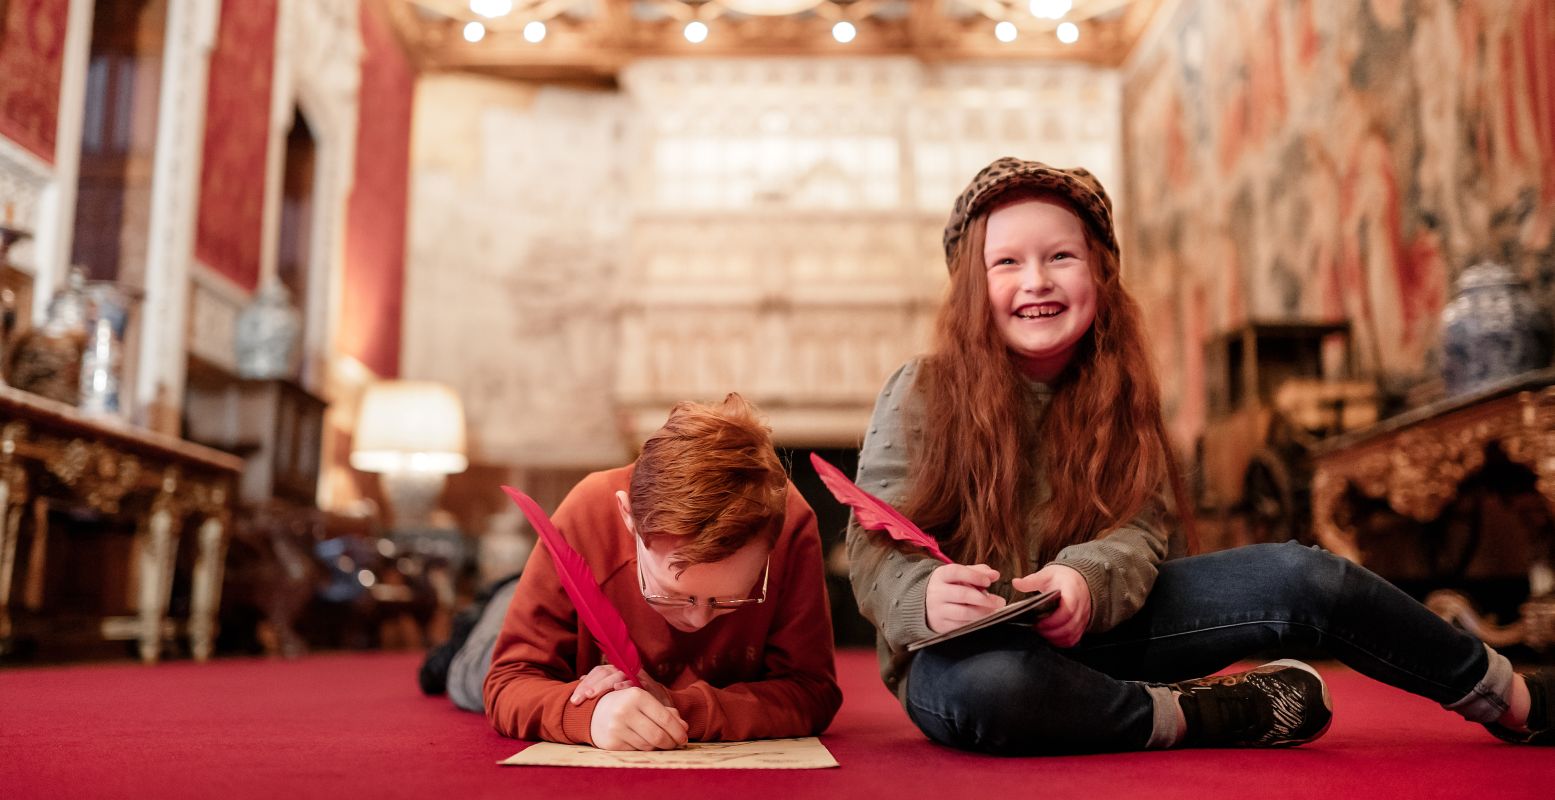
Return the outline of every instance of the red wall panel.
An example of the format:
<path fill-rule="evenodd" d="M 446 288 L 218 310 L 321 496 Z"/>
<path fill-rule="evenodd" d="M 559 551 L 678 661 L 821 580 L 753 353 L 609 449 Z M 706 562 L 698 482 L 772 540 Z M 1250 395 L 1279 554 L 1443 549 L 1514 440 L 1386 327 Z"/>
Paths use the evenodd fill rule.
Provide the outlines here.
<path fill-rule="evenodd" d="M 355 357 L 382 378 L 396 377 L 399 372 L 409 180 L 410 137 L 414 94 L 414 70 L 397 44 L 387 22 L 378 16 L 373 3 L 363 1 L 360 10 L 364 51 L 359 99 L 359 119 L 354 186 L 348 201 L 343 294 L 338 346 L 342 353 Z"/>
<path fill-rule="evenodd" d="M 54 164 L 61 79 L 69 0 L 9 0 L 0 34 L 0 133 L 50 163 Z"/>
<path fill-rule="evenodd" d="M 267 147 L 277 23 L 277 0 L 247 0 L 222 3 L 217 45 L 211 57 L 195 255 L 198 259 L 244 288 L 254 290 L 259 277 Z"/>

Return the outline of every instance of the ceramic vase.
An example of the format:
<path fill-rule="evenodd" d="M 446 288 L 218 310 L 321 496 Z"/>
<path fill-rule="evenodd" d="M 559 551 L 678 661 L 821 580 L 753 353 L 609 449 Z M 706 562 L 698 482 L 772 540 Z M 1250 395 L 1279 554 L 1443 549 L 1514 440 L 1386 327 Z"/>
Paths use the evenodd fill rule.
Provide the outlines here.
<path fill-rule="evenodd" d="M 1454 396 L 1468 393 L 1550 364 L 1555 337 L 1550 315 L 1534 298 L 1526 282 L 1507 266 L 1485 261 L 1465 269 L 1455 282 L 1455 294 L 1442 312 L 1442 370 L 1447 395 Z"/>

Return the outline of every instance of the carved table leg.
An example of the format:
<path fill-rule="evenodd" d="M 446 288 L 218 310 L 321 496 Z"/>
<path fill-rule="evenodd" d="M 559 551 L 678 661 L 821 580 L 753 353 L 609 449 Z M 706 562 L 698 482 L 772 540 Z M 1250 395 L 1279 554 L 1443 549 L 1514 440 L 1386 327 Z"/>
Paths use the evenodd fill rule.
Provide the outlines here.
<path fill-rule="evenodd" d="M 33 536 L 29 553 L 27 577 L 23 589 L 23 603 L 31 612 L 42 609 L 44 585 L 46 575 L 47 545 L 49 534 L 48 516 L 50 503 L 46 497 L 35 497 L 33 501 Z"/>
<path fill-rule="evenodd" d="M 173 569 L 177 551 L 174 525 L 176 517 L 172 498 L 177 478 L 166 477 L 162 491 L 154 502 L 151 516 L 147 525 L 147 535 L 138 566 L 140 575 L 138 614 L 139 622 L 139 652 L 143 662 L 154 663 L 159 657 L 164 616 L 170 599 Z"/>
<path fill-rule="evenodd" d="M 189 631 L 194 659 L 200 661 L 208 659 L 213 651 L 216 613 L 218 609 L 224 564 L 225 520 L 219 515 L 207 517 L 201 524 L 198 535 L 198 552 L 193 576 Z"/>
<path fill-rule="evenodd" d="M 1325 470 L 1319 469 L 1314 474 L 1311 493 L 1313 534 L 1322 547 L 1335 554 L 1359 564 L 1361 557 L 1353 532 L 1345 530 L 1336 520 L 1338 505 L 1347 485 L 1347 480 L 1332 475 Z"/>
<path fill-rule="evenodd" d="M 11 498 L 10 483 L 6 474 L 9 470 L 8 465 L 0 464 L 0 651 L 4 650 L 11 637 L 12 629 L 9 600 L 15 564 L 15 554 L 18 545 L 21 509 L 25 502 L 25 498 Z"/>
<path fill-rule="evenodd" d="M 7 649 L 12 633 L 9 601 L 14 573 L 16 552 L 19 542 L 21 513 L 26 501 L 26 488 L 25 475 L 15 460 L 17 444 L 25 433 L 25 426 L 18 422 L 11 422 L 0 433 L 0 653 Z"/>

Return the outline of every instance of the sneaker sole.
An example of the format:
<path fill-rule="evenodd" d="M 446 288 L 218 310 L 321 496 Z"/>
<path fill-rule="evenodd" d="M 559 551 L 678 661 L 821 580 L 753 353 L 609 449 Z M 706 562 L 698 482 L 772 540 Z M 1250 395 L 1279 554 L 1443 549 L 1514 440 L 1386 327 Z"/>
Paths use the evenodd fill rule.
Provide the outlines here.
<path fill-rule="evenodd" d="M 1281 668 L 1291 667 L 1307 672 L 1317 679 L 1321 689 L 1321 695 L 1324 707 L 1328 714 L 1328 719 L 1322 728 L 1311 736 L 1303 739 L 1286 741 L 1271 745 L 1266 747 L 1288 747 L 1297 746 L 1312 742 L 1326 734 L 1332 724 L 1333 719 L 1331 698 L 1328 686 L 1316 669 L 1304 662 L 1293 659 L 1281 659 L 1262 665 L 1253 671 L 1263 670 L 1270 667 Z"/>

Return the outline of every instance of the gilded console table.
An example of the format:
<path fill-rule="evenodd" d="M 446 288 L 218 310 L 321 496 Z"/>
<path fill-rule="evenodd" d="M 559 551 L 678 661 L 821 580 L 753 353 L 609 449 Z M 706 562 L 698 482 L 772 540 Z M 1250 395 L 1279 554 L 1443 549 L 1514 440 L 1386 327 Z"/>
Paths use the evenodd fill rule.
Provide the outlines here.
<path fill-rule="evenodd" d="M 1527 466 L 1535 474 L 1537 491 L 1555 515 L 1555 368 L 1528 373 L 1471 394 L 1427 405 L 1364 429 L 1323 441 L 1313 453 L 1312 515 L 1314 536 L 1324 548 L 1360 564 L 1362 559 L 1355 531 L 1348 526 L 1344 493 L 1352 487 L 1370 498 L 1384 499 L 1395 512 L 1423 524 L 1436 519 L 1456 496 L 1461 482 L 1484 465 L 1487 446 L 1497 444 L 1511 461 Z M 1525 602 L 1516 637 L 1538 647 L 1555 643 L 1555 596 L 1547 585 L 1550 565 L 1540 553 L 1532 566 L 1530 581 L 1536 596 Z M 1454 604 L 1431 603 L 1442 614 L 1461 621 L 1462 609 Z"/>
<path fill-rule="evenodd" d="M 43 605 L 43 573 L 50 535 L 69 535 L 68 531 L 49 532 L 50 504 L 83 505 L 102 515 L 135 520 L 136 532 L 128 604 L 134 615 L 103 618 L 100 627 L 104 639 L 137 639 L 142 661 L 154 662 L 171 627 L 166 617 L 170 601 L 179 537 L 187 523 L 198 523 L 187 630 L 195 658 L 205 660 L 212 652 L 234 486 L 243 464 L 239 458 L 172 437 L 143 430 L 113 419 L 85 417 L 72 406 L 0 385 L 0 556 L 0 649 L 13 637 L 13 589 L 23 520 L 30 504 L 31 536 L 20 604 L 35 612 Z"/>

